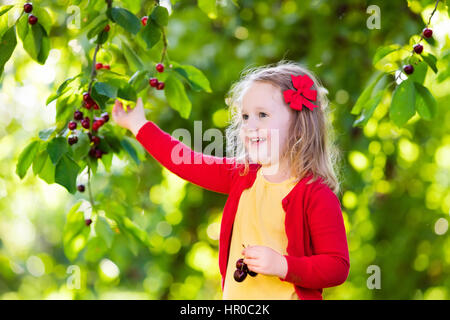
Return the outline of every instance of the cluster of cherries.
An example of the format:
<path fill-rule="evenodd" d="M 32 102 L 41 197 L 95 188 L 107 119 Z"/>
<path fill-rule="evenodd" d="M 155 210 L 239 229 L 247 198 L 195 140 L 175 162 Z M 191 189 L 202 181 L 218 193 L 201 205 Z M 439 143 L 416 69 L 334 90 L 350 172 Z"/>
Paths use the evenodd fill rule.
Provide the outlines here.
<path fill-rule="evenodd" d="M 236 265 L 236 269 L 234 273 L 234 277 L 235 281 L 240 282 L 241 282 L 247 277 L 247 273 L 248 274 L 253 277 L 254 277 L 258 274 L 257 273 L 249 270 L 247 264 L 244 263 L 244 259 L 242 258 L 241 258 L 237 260 Z"/>
<path fill-rule="evenodd" d="M 30 14 L 28 18 L 28 23 L 31 25 L 33 25 L 37 23 L 38 22 L 38 18 L 35 16 L 31 14 Z M 25 13 L 31 13 L 33 8 L 33 5 L 30 3 L 25 3 L 23 8 Z"/>
<path fill-rule="evenodd" d="M 156 88 L 157 90 L 161 90 L 164 89 L 165 84 L 161 80 L 161 82 L 156 78 L 150 78 L 149 81 L 150 86 Z M 158 63 L 156 66 L 156 70 L 161 73 L 164 71 L 164 66 L 162 63 Z M 148 16 L 144 16 L 141 18 L 141 22 L 143 26 L 147 26 Z"/>
<path fill-rule="evenodd" d="M 155 87 L 157 90 L 161 90 L 164 89 L 165 83 L 162 81 L 158 81 L 158 79 L 156 78 L 150 78 L 149 81 L 149 83 L 151 87 Z M 157 72 L 158 72 L 162 73 L 164 70 L 164 65 L 161 63 L 157 63 L 155 69 L 156 67 Z"/>
<path fill-rule="evenodd" d="M 97 62 L 95 66 L 96 70 L 105 69 L 110 70 L 110 65 L 106 64 L 98 63 Z"/>
<path fill-rule="evenodd" d="M 408 75 L 413 73 L 414 71 L 414 67 L 410 64 L 403 66 L 403 71 Z M 428 28 L 424 28 L 422 33 L 424 38 L 431 38 L 433 33 L 434 32 L 430 29 Z M 420 44 L 415 44 L 413 47 L 413 51 L 417 54 L 421 54 L 423 51 L 423 46 Z"/>

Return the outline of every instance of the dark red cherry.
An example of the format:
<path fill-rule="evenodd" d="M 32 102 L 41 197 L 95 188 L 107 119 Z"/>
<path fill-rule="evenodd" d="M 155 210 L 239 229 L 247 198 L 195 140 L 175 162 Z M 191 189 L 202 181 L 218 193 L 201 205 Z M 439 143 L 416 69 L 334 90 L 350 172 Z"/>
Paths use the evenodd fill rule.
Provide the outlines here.
<path fill-rule="evenodd" d="M 234 273 L 234 277 L 235 281 L 240 282 L 241 282 L 246 278 L 247 274 L 244 270 L 236 269 Z"/>

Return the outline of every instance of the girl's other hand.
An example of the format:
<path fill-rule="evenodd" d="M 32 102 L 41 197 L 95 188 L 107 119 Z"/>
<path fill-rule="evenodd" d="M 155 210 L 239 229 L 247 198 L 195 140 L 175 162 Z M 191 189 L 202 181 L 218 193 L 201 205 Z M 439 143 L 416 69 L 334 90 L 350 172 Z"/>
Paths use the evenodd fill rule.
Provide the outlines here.
<path fill-rule="evenodd" d="M 123 105 L 117 98 L 115 104 L 112 110 L 112 117 L 114 121 L 120 126 L 129 130 L 136 136 L 138 134 L 139 130 L 147 121 L 144 110 L 143 105 L 142 99 L 138 98 L 136 103 L 136 107 L 132 110 L 128 105 L 125 111 Z"/>
<path fill-rule="evenodd" d="M 287 262 L 285 257 L 281 254 L 269 247 L 265 246 L 248 246 L 241 251 L 244 256 L 244 263 L 246 263 L 250 271 L 267 275 L 276 276 L 284 279 L 287 273 Z"/>

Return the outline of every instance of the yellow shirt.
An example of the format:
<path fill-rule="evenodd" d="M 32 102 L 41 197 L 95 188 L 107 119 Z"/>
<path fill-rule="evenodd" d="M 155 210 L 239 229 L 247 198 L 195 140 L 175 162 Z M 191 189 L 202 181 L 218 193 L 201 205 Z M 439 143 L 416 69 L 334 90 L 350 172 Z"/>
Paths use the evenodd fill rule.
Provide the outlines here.
<path fill-rule="evenodd" d="M 224 286 L 223 299 L 285 300 L 298 299 L 293 283 L 282 281 L 276 276 L 270 276 L 259 274 L 255 277 L 248 276 L 241 282 L 235 281 L 233 275 L 236 269 L 236 261 L 242 257 L 243 245 L 258 245 L 270 247 L 281 254 L 286 254 L 287 238 L 285 231 L 285 212 L 282 207 L 281 201 L 291 190 L 295 186 L 296 182 L 294 177 L 279 183 L 270 182 L 262 175 L 261 170 L 258 170 L 256 179 L 252 187 L 243 191 L 239 203 L 234 223 Z"/>

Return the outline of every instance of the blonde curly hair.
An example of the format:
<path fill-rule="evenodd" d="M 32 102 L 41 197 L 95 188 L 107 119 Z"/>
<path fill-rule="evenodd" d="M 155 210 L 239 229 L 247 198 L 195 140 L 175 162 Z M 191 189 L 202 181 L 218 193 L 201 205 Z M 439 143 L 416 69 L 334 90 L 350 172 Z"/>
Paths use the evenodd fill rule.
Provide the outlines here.
<path fill-rule="evenodd" d="M 292 174 L 298 181 L 312 172 L 313 178 L 307 183 L 312 183 L 319 175 L 336 195 L 340 190 L 339 181 L 337 175 L 340 156 L 339 150 L 334 142 L 334 132 L 330 116 L 331 112 L 327 96 L 328 92 L 321 84 L 315 75 L 306 68 L 298 63 L 284 59 L 276 63 L 258 67 L 249 67 L 242 71 L 240 79 L 232 85 L 226 96 L 225 101 L 229 108 L 231 113 L 229 125 L 225 130 L 227 145 L 227 154 L 235 158 L 237 162 L 243 163 L 245 167 L 243 175 L 247 174 L 249 169 L 249 156 L 245 149 L 243 141 L 238 137 L 243 123 L 241 110 L 244 95 L 255 81 L 267 82 L 279 88 L 283 91 L 289 89 L 297 90 L 293 87 L 291 76 L 308 75 L 314 82 L 312 89 L 317 91 L 317 100 L 313 103 L 320 107 L 312 110 L 304 107 L 301 111 L 296 111 L 289 129 L 289 140 L 286 145 L 286 149 L 281 157 L 288 161 Z"/>

